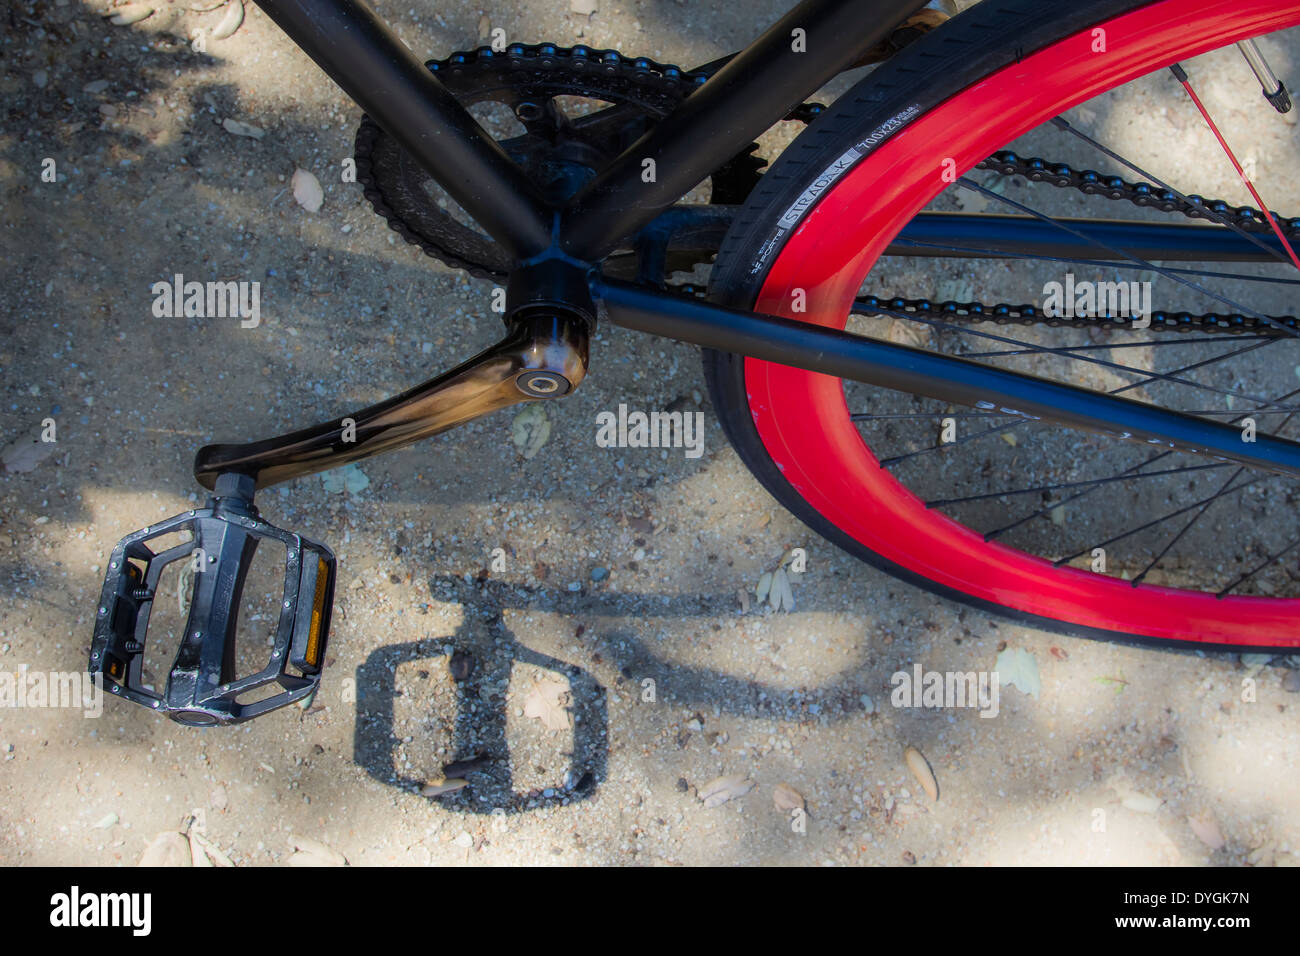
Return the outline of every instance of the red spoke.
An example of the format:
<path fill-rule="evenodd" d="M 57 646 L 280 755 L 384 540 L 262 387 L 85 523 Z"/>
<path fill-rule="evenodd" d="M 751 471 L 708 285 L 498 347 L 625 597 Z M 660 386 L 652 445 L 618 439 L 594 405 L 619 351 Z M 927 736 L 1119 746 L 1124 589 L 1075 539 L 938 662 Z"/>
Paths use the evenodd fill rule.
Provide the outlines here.
<path fill-rule="evenodd" d="M 1207 123 L 1221 146 L 1231 161 L 1237 173 L 1254 199 L 1275 234 L 1286 250 L 1293 264 L 1300 270 L 1300 259 L 1284 235 L 1269 208 L 1264 202 L 1217 126 L 1193 88 L 1187 74 L 1179 65 L 1175 65 L 1172 70 Z"/>

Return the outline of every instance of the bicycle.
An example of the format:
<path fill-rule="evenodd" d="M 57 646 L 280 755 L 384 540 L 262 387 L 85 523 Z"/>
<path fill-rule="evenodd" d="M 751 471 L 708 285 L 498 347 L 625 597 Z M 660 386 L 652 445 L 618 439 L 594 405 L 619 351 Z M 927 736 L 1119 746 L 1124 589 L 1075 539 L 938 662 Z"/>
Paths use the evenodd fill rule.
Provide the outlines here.
<path fill-rule="evenodd" d="M 1300 221 L 1270 212 L 1196 90 L 1206 61 L 1216 79 L 1239 46 L 1267 107 L 1285 114 L 1291 101 L 1254 39 L 1300 24 L 1300 4 L 1261 0 L 1011 0 L 981 3 L 950 19 L 915 0 L 803 0 L 743 51 L 691 70 L 586 47 L 509 43 L 422 63 L 358 0 L 258 0 L 261 7 L 367 114 L 356 137 L 358 175 L 373 206 L 403 238 L 455 267 L 506 283 L 505 337 L 495 346 L 424 384 L 345 418 L 263 441 L 200 448 L 194 476 L 214 494 L 207 505 L 124 537 L 110 555 L 89 662 L 114 693 L 192 725 L 239 723 L 315 693 L 323 665 L 337 569 L 327 546 L 267 525 L 252 503 L 257 489 L 404 446 L 506 406 L 568 396 L 584 379 L 596 319 L 702 346 L 710 399 L 733 446 L 763 487 L 806 524 L 854 556 L 943 596 L 1069 633 L 1182 647 L 1295 653 L 1300 646 L 1300 603 L 1288 559 L 1300 545 L 1285 482 L 1300 475 L 1300 444 L 1282 434 L 1297 411 L 1283 362 L 1267 369 L 1254 360 L 1300 335 L 1286 304 Z M 1239 206 L 1181 191 L 1100 140 L 1087 116 L 1147 96 L 1162 81 L 1198 111 L 1256 205 Z M 1017 305 L 867 292 L 882 257 L 960 262 L 986 258 L 1034 269 L 1049 302 Z M 234 630 L 241 589 L 258 540 L 286 547 L 284 594 L 270 662 L 245 678 L 234 674 Z M 195 592 L 165 693 L 143 686 L 140 661 L 162 568 L 180 559 L 195 562 Z M 1022 155 L 1005 147 L 1047 132 L 1123 174 Z M 1131 220 L 1050 213 L 1006 195 L 1008 180 L 1018 192 L 1133 211 Z M 467 111 L 482 101 L 507 105 L 523 132 L 497 142 Z M 783 120 L 808 124 L 764 173 L 753 141 Z M 1140 307 L 1143 284 L 1156 281 L 1215 310 Z M 829 107 L 804 100 L 845 69 L 879 63 Z M 1063 266 L 1150 276 L 1135 283 L 1077 281 Z M 1223 550 L 1244 502 L 1256 519 L 1251 543 Z M 707 289 L 672 278 L 705 262 L 713 265 Z M 1247 353 L 1258 382 L 1243 385 L 1226 363 Z M 568 116 L 565 96 L 599 101 L 594 111 Z M 184 529 L 191 539 L 155 552 L 149 543 Z M 679 202 L 707 178 L 711 202 Z M 1168 264 L 1241 263 L 1246 273 Z M 995 484 L 1001 469 L 1018 475 L 1011 488 Z M 910 445 L 890 451 L 908 421 Z M 1238 304 L 1245 289 L 1259 296 L 1256 308 Z M 1145 354 L 1150 370 L 1123 360 Z"/>

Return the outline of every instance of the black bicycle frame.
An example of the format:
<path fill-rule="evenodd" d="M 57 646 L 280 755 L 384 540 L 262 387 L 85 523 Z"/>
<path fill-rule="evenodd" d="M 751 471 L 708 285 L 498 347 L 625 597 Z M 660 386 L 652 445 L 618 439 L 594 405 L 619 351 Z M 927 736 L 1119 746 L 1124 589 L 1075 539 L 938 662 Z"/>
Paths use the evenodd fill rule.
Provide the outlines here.
<path fill-rule="evenodd" d="M 525 263 L 557 246 L 571 258 L 594 263 L 651 220 L 788 113 L 790 109 L 890 34 L 897 24 L 924 5 L 926 0 L 804 0 L 702 85 L 673 113 L 673 119 L 646 134 L 559 210 L 549 211 L 535 188 L 430 71 L 360 0 L 257 0 L 261 9 L 378 123 L 397 140 L 490 235 Z M 791 33 L 803 29 L 804 52 L 794 52 Z M 654 181 L 644 181 L 645 160 L 654 160 Z"/>
<path fill-rule="evenodd" d="M 617 324 L 710 347 L 944 400 L 1001 409 L 1300 476 L 1300 444 L 1262 434 L 1246 443 L 1236 427 L 951 357 L 909 349 L 803 323 L 720 307 L 600 277 L 599 261 L 653 222 L 687 192 L 788 113 L 790 109 L 891 34 L 925 0 L 805 0 L 700 85 L 675 111 L 620 155 L 560 208 L 550 208 L 536 188 L 416 56 L 360 0 L 256 0 L 271 18 L 380 125 L 517 261 L 510 292 L 528 285 L 520 278 L 550 264 L 585 277 L 589 285 L 576 294 L 571 280 L 556 280 L 558 292 L 533 293 L 523 304 L 589 313 L 594 297 Z M 330 424 L 249 446 L 212 446 L 200 452 L 195 471 L 209 484 L 226 467 L 254 475 L 262 485 L 330 467 L 431 434 L 461 419 L 463 408 L 447 406 L 448 389 L 472 390 L 480 414 L 518 373 L 560 393 L 570 390 L 585 367 L 585 348 L 549 365 L 535 360 L 527 342 L 519 348 L 506 354 L 484 353 L 496 370 L 486 374 L 480 359 L 360 414 L 367 427 L 365 447 L 341 447 L 338 427 Z M 890 252 L 920 254 L 948 246 L 947 256 L 973 249 L 1015 255 L 1047 247 L 1050 254 L 1079 255 L 1087 243 L 1047 231 L 1041 223 L 973 216 L 920 218 L 890 246 Z M 1269 253 L 1223 230 L 1189 226 L 1093 223 L 1087 227 L 1108 243 L 1124 243 L 1148 259 L 1261 259 Z M 802 53 L 790 41 L 796 28 L 805 32 Z M 433 419 L 423 414 L 429 404 L 439 409 Z"/>

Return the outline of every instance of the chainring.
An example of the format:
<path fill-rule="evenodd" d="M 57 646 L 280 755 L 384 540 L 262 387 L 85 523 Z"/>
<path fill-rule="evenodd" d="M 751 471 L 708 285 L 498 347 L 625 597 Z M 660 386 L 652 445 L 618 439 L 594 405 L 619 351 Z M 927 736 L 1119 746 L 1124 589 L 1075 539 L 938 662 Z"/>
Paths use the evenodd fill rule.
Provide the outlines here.
<path fill-rule="evenodd" d="M 499 53 L 486 46 L 425 64 L 467 109 L 485 103 L 503 104 L 524 129 L 524 134 L 500 140 L 500 145 L 557 206 L 657 122 L 667 116 L 707 76 L 641 58 L 629 59 L 614 51 L 544 44 L 514 45 Z M 483 232 L 412 157 L 368 116 L 364 116 L 355 138 L 356 174 L 372 207 L 402 237 L 436 259 L 481 278 L 504 279 L 514 262 L 505 250 Z M 753 144 L 711 174 L 713 204 L 740 204 L 748 195 L 766 162 L 753 154 L 758 145 Z M 611 253 L 602 266 L 607 275 L 629 278 L 637 273 L 637 256 L 630 246 Z M 686 271 L 711 258 L 696 250 L 668 250 L 665 272 Z M 571 118 L 558 97 L 602 101 L 604 108 Z"/>

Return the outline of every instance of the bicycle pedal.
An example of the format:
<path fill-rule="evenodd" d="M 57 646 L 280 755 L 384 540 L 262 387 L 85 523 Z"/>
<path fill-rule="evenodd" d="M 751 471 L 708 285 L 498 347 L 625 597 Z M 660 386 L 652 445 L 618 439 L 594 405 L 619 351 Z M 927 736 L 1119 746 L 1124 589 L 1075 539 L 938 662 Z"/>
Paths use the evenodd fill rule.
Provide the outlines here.
<path fill-rule="evenodd" d="M 178 515 L 125 536 L 112 551 L 97 611 L 88 670 L 101 675 L 109 692 L 162 713 L 183 724 L 198 726 L 240 723 L 312 695 L 320 684 L 332 608 L 336 565 L 334 554 L 325 546 L 262 521 L 252 503 L 254 483 L 251 477 L 232 473 L 220 475 L 206 507 Z M 245 583 L 259 543 L 274 541 L 285 547 L 283 592 L 278 603 L 279 616 L 265 665 L 243 676 L 236 675 L 236 637 Z M 144 665 L 151 616 L 159 600 L 159 583 L 165 569 L 177 561 L 188 562 L 194 575 L 189 605 L 179 646 L 162 694 L 146 684 Z M 158 539 L 181 533 L 182 542 L 162 547 Z"/>

